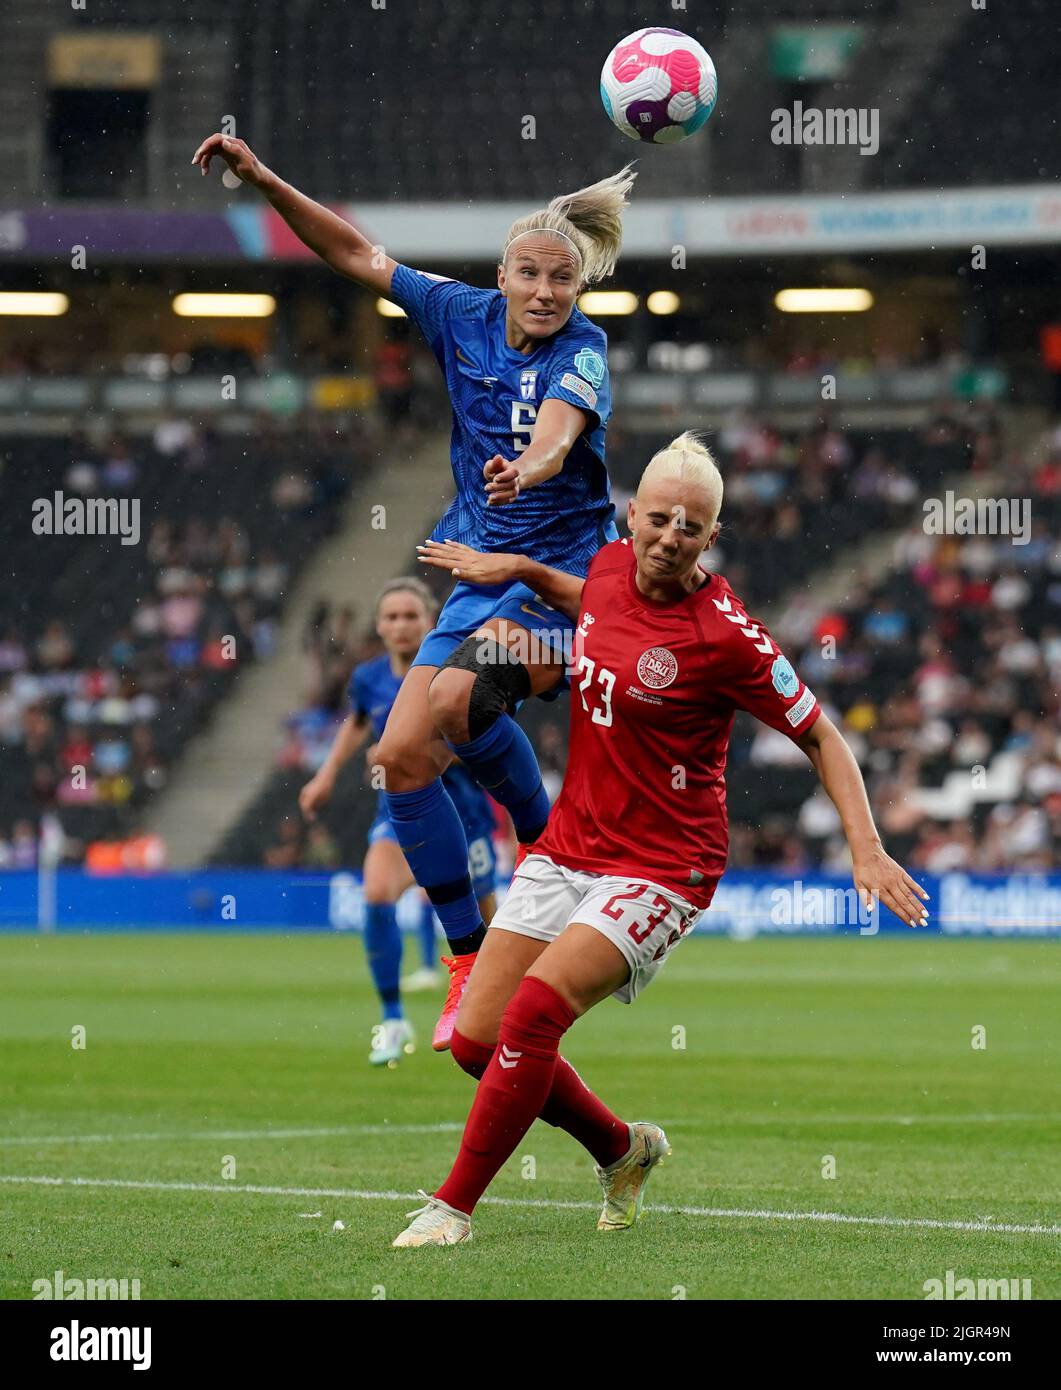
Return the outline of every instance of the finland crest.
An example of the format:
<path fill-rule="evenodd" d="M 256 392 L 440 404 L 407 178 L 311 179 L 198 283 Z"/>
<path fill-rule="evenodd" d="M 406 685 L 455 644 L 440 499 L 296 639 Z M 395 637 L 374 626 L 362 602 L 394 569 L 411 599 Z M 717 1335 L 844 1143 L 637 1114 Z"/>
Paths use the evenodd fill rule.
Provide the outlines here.
<path fill-rule="evenodd" d="M 532 401 L 536 399 L 538 370 L 522 370 L 520 378 L 520 395 L 523 400 Z"/>

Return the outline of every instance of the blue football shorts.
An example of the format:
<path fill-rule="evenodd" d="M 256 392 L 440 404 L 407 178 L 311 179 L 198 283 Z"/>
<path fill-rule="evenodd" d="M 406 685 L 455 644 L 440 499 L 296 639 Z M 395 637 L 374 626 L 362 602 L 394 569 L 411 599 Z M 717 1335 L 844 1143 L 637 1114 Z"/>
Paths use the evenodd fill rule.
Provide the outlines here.
<path fill-rule="evenodd" d="M 441 666 L 457 647 L 490 619 L 501 617 L 528 629 L 542 654 L 556 654 L 569 663 L 575 627 L 574 620 L 540 600 L 528 586 L 517 580 L 502 584 L 489 586 L 458 582 L 441 610 L 438 623 L 425 637 L 412 665 Z M 545 701 L 551 701 L 570 688 L 566 667 L 559 683 L 538 697 Z"/>

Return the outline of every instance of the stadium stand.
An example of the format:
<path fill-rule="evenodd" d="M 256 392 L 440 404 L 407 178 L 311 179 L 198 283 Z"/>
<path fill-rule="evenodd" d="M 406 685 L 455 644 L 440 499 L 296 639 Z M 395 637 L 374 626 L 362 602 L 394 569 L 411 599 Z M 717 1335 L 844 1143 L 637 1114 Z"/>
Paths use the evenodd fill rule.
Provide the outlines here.
<path fill-rule="evenodd" d="M 217 653 L 218 635 L 235 634 L 241 661 L 266 654 L 284 588 L 329 523 L 344 468 L 330 464 L 306 484 L 318 443 L 260 427 L 249 444 L 223 435 L 193 434 L 171 454 L 157 444 L 97 452 L 80 439 L 6 438 L 2 482 L 14 508 L 93 475 L 103 496 L 127 489 L 129 467 L 142 481 L 144 546 L 16 533 L 4 555 L 13 595 L 0 624 L 0 862 L 26 856 L 40 813 L 57 809 L 72 839 L 128 828 L 232 681 L 232 664 Z M 201 180 L 187 158 L 204 131 L 202 112 L 229 113 L 265 160 L 325 201 L 514 199 L 529 205 L 643 153 L 603 125 L 595 88 L 605 40 L 645 22 L 631 0 L 579 0 L 579 30 L 601 35 L 600 44 L 571 44 L 570 0 L 518 1 L 488 18 L 473 0 L 452 0 L 431 27 L 403 23 L 400 4 L 372 11 L 370 45 L 364 17 L 345 1 L 96 0 L 63 18 L 63 32 L 133 31 L 161 36 L 164 61 L 152 101 L 152 152 L 143 187 L 97 190 L 113 153 L 89 142 L 79 172 L 81 194 L 171 208 L 218 208 L 217 180 Z M 779 370 L 751 412 L 729 418 L 712 433 L 728 486 L 722 538 L 712 560 L 754 608 L 780 603 L 793 626 L 792 658 L 810 661 L 816 686 L 850 725 L 853 688 L 872 701 L 877 724 L 857 731 L 875 758 L 916 683 L 932 638 L 952 643 L 963 670 L 991 664 L 1015 614 L 1000 616 L 993 630 L 948 626 L 911 565 L 857 589 L 839 610 L 849 642 L 831 667 L 802 628 L 822 565 L 863 540 L 909 524 L 923 498 L 969 468 L 978 473 L 999 464 L 999 432 L 990 417 L 956 418 L 946 406 L 918 429 L 876 411 L 873 424 L 826 420 L 798 429 L 774 409 L 773 383 L 787 371 L 809 378 L 826 360 L 785 360 L 789 338 L 763 336 L 755 300 L 767 290 L 736 275 L 733 307 L 714 284 L 709 336 L 699 302 L 672 318 L 609 325 L 632 377 L 665 374 L 675 345 L 704 347 L 711 369 Z M 882 117 L 880 158 L 857 160 L 862 187 L 1028 182 L 1061 175 L 1049 121 L 1027 122 L 1026 110 L 1051 110 L 1057 8 L 1046 0 L 967 11 L 939 30 L 913 24 L 919 0 L 746 0 L 714 5 L 702 21 L 724 82 L 725 100 L 702 139 L 641 162 L 640 196 L 769 192 L 786 185 L 785 155 L 770 145 L 767 113 L 798 90 L 774 71 L 775 26 L 821 19 L 861 35 L 847 76 L 798 89 L 820 105 L 891 91 L 893 69 L 920 83 Z M 313 847 L 288 824 L 298 786 L 317 763 L 339 717 L 348 668 L 379 649 L 362 628 L 366 598 L 360 594 L 354 620 L 330 609 L 307 639 L 307 708 L 292 714 L 275 777 L 214 853 L 215 861 L 358 860 L 372 807 L 352 772 Z M 54 25 L 34 0 L 8 0 L 0 25 L 10 76 L 0 96 L 0 180 L 28 204 L 56 201 L 56 149 L 46 150 L 50 92 L 42 77 Z M 266 347 L 207 342 L 159 372 L 269 377 L 277 371 L 367 371 L 372 348 L 351 312 L 342 335 L 317 343 L 320 269 L 286 279 L 287 320 Z M 765 806 L 754 770 L 771 749 L 738 728 L 733 754 L 734 863 L 828 852 L 829 836 L 775 833 L 770 813 L 802 814 L 815 789 L 805 767 L 786 768 Z M 117 333 L 86 360 L 83 342 L 62 328 L 4 344 L 0 375 L 15 379 L 137 372 L 138 344 Z M 429 397 L 437 419 L 439 386 L 425 351 L 391 322 L 392 342 L 377 345 L 374 377 L 381 408 L 398 427 Z M 659 404 L 610 429 L 610 465 L 619 515 L 646 459 L 674 430 Z M 542 754 L 560 772 L 566 708 L 529 701 L 524 716 Z M 1020 627 L 1052 671 L 1051 585 L 1035 582 Z M 919 761 L 915 775 L 934 826 L 950 808 L 944 752 Z M 953 744 L 998 759 L 1013 731 L 969 716 L 974 727 L 951 726 Z M 548 139 L 524 139 L 519 121 L 497 122 L 494 83 L 515 94 L 512 109 L 535 115 Z M 1027 333 L 1005 362 L 1014 380 L 1033 381 Z M 937 348 L 957 348 L 974 315 L 957 314 Z M 402 100 L 380 89 L 379 73 L 409 72 Z M 978 846 L 989 828 L 980 801 L 967 818 Z M 990 352 L 1005 339 L 987 315 L 978 330 Z M 67 771 L 80 758 L 92 773 L 76 796 Z M 533 12 L 535 43 L 518 42 L 522 14 Z M 1032 683 L 1019 691 L 1049 709 L 1049 690 Z M 1052 462 L 1035 478 L 1044 509 Z M 902 643 L 870 634 L 905 624 Z M 335 322 L 345 290 L 329 282 Z M 488 67 L 492 84 L 460 80 Z M 885 367 L 926 365 L 892 354 Z M 30 145 L 18 134 L 19 118 L 35 130 Z M 1020 72 L 1021 103 L 1012 102 L 1013 74 Z M 741 826 L 767 821 L 747 842 Z M 1039 715 L 1028 739 L 1045 739 Z"/>
<path fill-rule="evenodd" d="M 1061 434 L 1047 434 L 1039 446 L 1012 459 L 1004 455 L 999 422 L 987 411 L 957 416 L 942 408 L 920 430 L 813 428 L 800 434 L 741 417 L 713 438 L 727 483 L 724 532 L 714 562 L 753 609 L 779 604 L 773 630 L 856 751 L 891 850 L 931 869 L 958 852 L 951 839 L 965 837 L 968 867 L 1000 867 L 1014 859 L 1019 833 L 1032 845 L 1022 866 L 1039 867 L 1061 848 L 1061 776 L 1056 732 L 1061 636 Z M 297 791 L 320 764 L 342 717 L 348 669 L 381 650 L 369 633 L 358 633 L 341 607 L 321 615 L 308 649 L 315 699 L 289 719 L 274 777 L 213 856 L 217 863 L 318 865 L 323 853 L 350 867 L 360 862 L 375 802 L 364 768 L 349 768 L 318 830 L 300 824 Z M 734 867 L 840 867 L 843 850 L 832 809 L 804 757 L 789 741 L 741 716 L 735 725 L 728 780 Z M 1003 466 L 1015 493 L 1031 498 L 1033 520 L 1028 544 L 1014 548 L 1010 537 L 931 538 L 923 528 L 922 501 Z M 859 542 L 878 534 L 896 536 L 894 559 L 877 582 L 857 581 L 843 603 L 815 603 L 815 575 L 841 550 L 857 560 Z M 567 708 L 530 700 L 521 713 L 554 793 L 563 777 Z M 653 451 L 669 435 L 617 430 L 611 463 L 619 505 Z M 942 672 L 952 681 L 942 706 L 934 693 Z M 984 767 L 984 786 L 973 788 L 971 766 Z M 433 570 L 427 577 L 441 595 L 448 583 Z M 1017 564 L 1036 575 L 1030 584 L 1016 575 Z M 959 774 L 943 795 L 947 773 Z"/>
<path fill-rule="evenodd" d="M 350 467 L 340 439 L 310 432 L 283 434 L 263 427 L 253 442 L 186 430 L 159 433 L 152 444 L 117 439 L 99 451 L 83 439 L 6 436 L 0 454 L 5 501 L 29 518 L 36 499 L 125 496 L 140 503 L 140 544 L 123 546 L 117 536 L 34 534 L 28 525 L 12 530 L 4 554 L 5 617 L 0 627 L 0 861 L 15 825 L 48 811 L 57 813 L 76 859 L 92 839 L 128 832 L 192 733 L 201 727 L 243 663 L 267 658 L 286 591 L 309 551 L 333 527 L 335 508 L 350 486 Z"/>
<path fill-rule="evenodd" d="M 1058 7 L 1050 0 L 1022 0 L 1022 4 L 969 8 L 951 40 L 937 56 L 921 90 L 913 95 L 892 135 L 883 139 L 878 179 L 885 184 L 903 187 L 957 182 L 977 184 L 1032 183 L 1061 176 L 1061 155 L 1051 121 L 1027 118 L 1029 112 L 1053 110 L 1056 103 L 1056 42 L 1059 24 Z M 1017 81 L 1021 98 L 1014 99 Z"/>
<path fill-rule="evenodd" d="M 973 432 L 944 407 L 933 422 L 920 431 L 891 427 L 873 429 L 843 428 L 825 417 L 805 430 L 781 429 L 767 420 L 743 413 L 707 437 L 717 456 L 726 486 L 722 535 L 707 559 L 753 607 L 768 604 L 802 583 L 837 550 L 858 543 L 868 532 L 894 527 L 909 517 L 919 498 L 948 475 L 968 469 L 973 451 Z M 626 502 L 651 455 L 672 436 L 673 431 L 629 432 L 619 429 L 611 438 L 609 460 L 619 518 L 625 519 Z"/>
<path fill-rule="evenodd" d="M 893 855 L 925 870 L 1051 869 L 1061 853 L 1061 546 L 1061 451 L 1055 429 L 1040 450 L 1007 461 L 1005 494 L 1030 505 L 1025 544 L 1007 535 L 929 536 L 919 520 L 898 539 L 890 572 L 876 585 L 859 587 L 846 603 L 824 609 L 814 604 L 813 587 L 774 629 L 807 681 L 844 732 L 860 761 L 881 830 Z M 731 753 L 730 810 L 735 826 L 730 862 L 737 866 L 769 863 L 798 868 L 819 863 L 843 868 L 844 852 L 834 811 L 787 741 L 740 719 Z M 770 764 L 766 777 L 755 770 Z"/>
<path fill-rule="evenodd" d="M 0 139 L 0 175 L 16 188 L 30 178 L 34 195 L 135 197 L 184 206 L 216 202 L 216 193 L 186 165 L 202 129 L 202 111 L 229 114 L 269 164 L 296 177 L 307 193 L 330 200 L 534 199 L 582 183 L 636 152 L 629 142 L 603 128 L 595 89 L 607 41 L 644 24 L 644 10 L 628 0 L 580 0 L 579 30 L 602 35 L 600 45 L 572 44 L 569 0 L 546 0 L 490 12 L 469 0 L 442 5 L 432 27 L 407 24 L 397 3 L 371 11 L 371 44 L 361 10 L 343 0 L 285 3 L 236 0 L 224 7 L 181 0 L 96 0 L 66 15 L 67 32 L 159 34 L 164 44 L 164 72 L 149 109 L 167 133 L 146 161 L 143 140 L 113 132 L 65 159 L 62 132 L 35 148 L 13 135 Z M 725 100 L 705 137 L 660 163 L 642 161 L 643 190 L 662 197 L 684 193 L 690 170 L 707 171 L 715 194 L 793 189 L 793 176 L 821 189 L 855 178 L 865 187 L 1030 182 L 1060 174 L 1061 160 L 1049 121 L 1024 121 L 1026 110 L 1052 110 L 1056 6 L 1049 0 L 966 9 L 955 22 L 933 24 L 918 0 L 752 0 L 740 5 L 718 3 L 697 22 L 724 76 Z M 881 108 L 881 154 L 875 159 L 795 161 L 771 142 L 769 113 L 798 97 L 822 106 Z M 13 56 L 0 107 L 12 126 L 28 113 L 44 127 L 55 117 L 42 74 L 52 23 L 35 0 L 10 0 L 0 21 L 0 44 Z M 857 46 L 841 80 L 795 82 L 776 70 L 775 48 L 781 28 L 814 20 L 846 29 Z M 498 123 L 494 92 L 499 83 L 514 95 L 519 119 Z M 380 73 L 410 73 L 399 100 L 381 88 Z M 113 152 L 121 147 L 131 164 L 125 182 L 113 183 Z M 544 138 L 525 138 L 522 113 L 535 117 Z M 460 79 L 482 69 L 492 73 L 488 85 Z M 518 41 L 525 22 L 534 23 L 534 44 Z M 1013 77 L 1020 73 L 1021 101 L 1013 101 Z"/>

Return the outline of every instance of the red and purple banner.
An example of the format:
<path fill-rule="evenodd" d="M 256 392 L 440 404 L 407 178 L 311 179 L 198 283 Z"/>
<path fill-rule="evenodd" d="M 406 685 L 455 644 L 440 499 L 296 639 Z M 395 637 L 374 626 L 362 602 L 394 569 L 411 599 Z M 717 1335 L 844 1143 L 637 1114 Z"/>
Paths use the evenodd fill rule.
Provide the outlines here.
<path fill-rule="evenodd" d="M 181 261 L 310 260 L 315 257 L 271 208 L 248 206 L 221 212 L 164 212 L 124 208 L 92 209 L 68 208 L 0 211 L 0 259 L 69 260 L 75 247 L 84 246 L 90 260 Z"/>

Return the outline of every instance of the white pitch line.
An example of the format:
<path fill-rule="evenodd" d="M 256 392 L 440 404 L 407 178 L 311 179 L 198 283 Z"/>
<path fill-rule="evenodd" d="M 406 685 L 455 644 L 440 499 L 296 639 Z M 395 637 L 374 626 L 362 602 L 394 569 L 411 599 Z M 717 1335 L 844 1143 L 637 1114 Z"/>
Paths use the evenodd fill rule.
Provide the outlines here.
<path fill-rule="evenodd" d="M 281 1139 L 311 1137 L 338 1137 L 358 1135 L 461 1132 L 465 1126 L 458 1123 L 395 1125 L 380 1124 L 323 1128 L 215 1131 L 162 1133 L 120 1133 L 92 1135 L 46 1135 L 0 1136 L 0 1147 L 19 1145 L 81 1143 L 116 1143 L 129 1141 L 178 1142 L 183 1140 L 210 1141 Z"/>
<path fill-rule="evenodd" d="M 662 1214 L 701 1217 L 865 1225 L 907 1229 L 934 1229 L 988 1233 L 1061 1235 L 1061 1225 L 996 1223 L 992 1221 L 949 1221 L 937 1219 L 855 1215 L 820 1211 L 796 1212 L 662 1205 L 652 1205 L 651 1210 Z M 0 1175 L 0 1184 L 110 1188 L 161 1191 L 179 1191 L 301 1197 L 323 1197 L 377 1201 L 417 1201 L 420 1194 L 394 1191 L 374 1191 L 351 1189 L 333 1189 L 96 1178 Z M 486 1196 L 482 1203 L 523 1209 L 598 1210 L 600 1203 L 577 1201 L 528 1200 Z"/>
<path fill-rule="evenodd" d="M 428 1134 L 461 1132 L 464 1127 L 461 1123 L 447 1122 L 431 1124 L 373 1124 L 346 1126 L 251 1130 L 156 1132 L 48 1135 L 0 1135 L 0 1148 L 18 1145 L 141 1142 L 221 1141 L 355 1136 L 362 1135 Z M 731 1129 L 747 1125 L 810 1126 L 827 1127 L 834 1124 L 895 1124 L 899 1125 L 983 1123 L 988 1124 L 1006 1124 L 1018 1122 L 1053 1123 L 1053 1116 L 1033 1112 L 938 1115 L 893 1115 L 749 1116 L 731 1115 L 715 1121 Z M 669 1129 L 682 1125 L 682 1120 L 660 1121 Z"/>
<path fill-rule="evenodd" d="M 904 1126 L 916 1125 L 979 1123 L 995 1124 L 1028 1123 L 1056 1123 L 1055 1116 L 1039 1112 L 1020 1112 L 1016 1113 L 978 1113 L 887 1115 L 855 1114 L 780 1116 L 742 1116 L 738 1114 L 722 1117 L 713 1121 L 715 1125 L 722 1123 L 730 1127 L 745 1125 L 790 1125 L 827 1127 L 832 1124 L 896 1124 Z"/>

